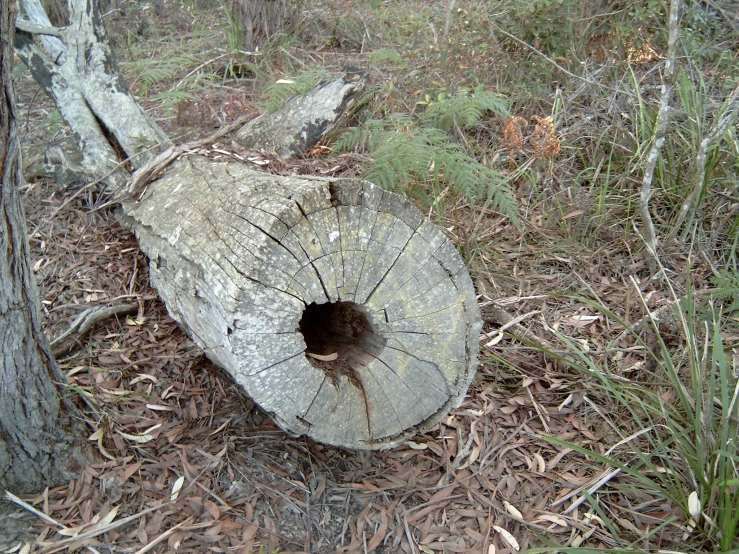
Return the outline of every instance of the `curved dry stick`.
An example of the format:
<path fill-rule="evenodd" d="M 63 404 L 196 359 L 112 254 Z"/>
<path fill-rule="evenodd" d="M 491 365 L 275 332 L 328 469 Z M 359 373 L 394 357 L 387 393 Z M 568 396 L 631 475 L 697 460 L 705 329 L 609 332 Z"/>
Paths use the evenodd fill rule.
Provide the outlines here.
<path fill-rule="evenodd" d="M 97 323 L 116 315 L 128 314 L 138 312 L 139 306 L 137 303 L 112 306 L 101 308 L 89 308 L 83 311 L 74 321 L 66 331 L 56 338 L 51 341 L 52 352 L 56 358 L 70 351 L 79 340 Z"/>

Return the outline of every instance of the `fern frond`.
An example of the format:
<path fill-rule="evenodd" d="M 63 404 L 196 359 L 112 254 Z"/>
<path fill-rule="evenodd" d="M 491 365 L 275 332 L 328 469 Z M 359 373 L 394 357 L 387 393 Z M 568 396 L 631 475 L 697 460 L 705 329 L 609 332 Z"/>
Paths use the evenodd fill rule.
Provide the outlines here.
<path fill-rule="evenodd" d="M 197 64 L 194 59 L 184 56 L 176 56 L 157 60 L 147 59 L 130 65 L 132 73 L 138 75 L 137 79 L 139 84 L 139 94 L 145 97 L 150 89 L 158 83 L 164 81 L 172 79 L 184 69 L 197 66 Z"/>
<path fill-rule="evenodd" d="M 382 48 L 370 53 L 368 61 L 370 66 L 374 67 L 384 62 L 400 66 L 404 66 L 408 64 L 395 49 L 387 48 Z"/>
<path fill-rule="evenodd" d="M 712 293 L 715 297 L 728 299 L 731 302 L 729 310 L 734 310 L 739 309 L 739 271 L 730 269 L 727 269 L 718 276 L 711 278 L 716 290 Z"/>
<path fill-rule="evenodd" d="M 471 127 L 478 123 L 486 113 L 502 116 L 507 116 L 509 111 L 507 99 L 501 95 L 490 92 L 478 87 L 474 92 L 462 91 L 431 104 L 423 115 L 422 120 L 425 124 L 434 126 L 446 131 L 450 131 L 454 129 L 455 124 L 460 127 L 466 129 Z"/>
<path fill-rule="evenodd" d="M 406 192 L 412 184 L 433 182 L 449 184 L 456 192 L 472 202 L 486 197 L 496 209 L 518 224 L 519 220 L 515 199 L 503 178 L 495 171 L 481 164 L 471 156 L 443 130 L 429 126 L 416 127 L 408 114 L 398 113 L 385 120 L 370 120 L 361 127 L 348 128 L 333 145 L 336 152 L 357 149 L 370 152 L 374 159 L 365 172 L 365 177 L 382 188 L 397 192 Z"/>

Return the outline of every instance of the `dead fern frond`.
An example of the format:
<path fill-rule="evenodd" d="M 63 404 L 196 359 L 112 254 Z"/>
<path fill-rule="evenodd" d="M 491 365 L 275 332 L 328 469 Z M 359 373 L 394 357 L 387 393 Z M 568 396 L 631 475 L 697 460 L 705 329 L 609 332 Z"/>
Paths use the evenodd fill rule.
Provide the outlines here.
<path fill-rule="evenodd" d="M 556 135 L 554 131 L 553 119 L 550 115 L 545 117 L 531 116 L 531 124 L 535 125 L 534 129 L 531 135 L 535 157 L 538 159 L 545 157 L 551 160 L 558 155 L 560 151 L 560 140 Z"/>
<path fill-rule="evenodd" d="M 509 151 L 509 166 L 515 167 L 514 155 L 523 148 L 524 138 L 521 127 L 527 124 L 527 122 L 524 118 L 516 116 L 511 116 L 505 123 L 502 128 L 503 138 L 503 146 Z"/>

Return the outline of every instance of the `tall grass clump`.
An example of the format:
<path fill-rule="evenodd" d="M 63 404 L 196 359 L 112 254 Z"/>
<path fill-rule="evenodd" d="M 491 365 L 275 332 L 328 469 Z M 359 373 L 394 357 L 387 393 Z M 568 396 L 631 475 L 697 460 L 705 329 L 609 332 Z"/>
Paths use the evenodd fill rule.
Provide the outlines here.
<path fill-rule="evenodd" d="M 648 311 L 648 323 L 654 340 L 645 341 L 631 328 L 632 334 L 645 350 L 653 368 L 649 385 L 630 383 L 618 373 L 612 360 L 596 361 L 592 355 L 581 350 L 573 340 L 560 335 L 571 356 L 558 356 L 580 372 L 595 379 L 597 389 L 616 405 L 612 412 L 624 418 L 622 427 L 617 415 L 609 416 L 607 423 L 612 429 L 629 429 L 614 446 L 604 454 L 555 437 L 547 437 L 548 442 L 580 452 L 602 470 L 616 470 L 617 475 L 609 484 L 608 494 L 599 495 L 595 490 L 587 498 L 593 510 L 608 527 L 623 529 L 623 525 L 607 515 L 640 510 L 633 506 L 624 511 L 625 498 L 635 494 L 642 500 L 647 496 L 653 500 L 641 505 L 660 505 L 681 515 L 668 519 L 645 537 L 633 537 L 622 546 L 646 551 L 648 544 L 676 548 L 676 544 L 690 539 L 689 544 L 702 546 L 702 551 L 732 552 L 739 547 L 739 371 L 736 358 L 729 359 L 722 336 L 723 314 L 713 302 L 708 302 L 708 318 L 697 309 L 695 299 L 690 294 L 684 298 L 674 297 L 672 314 L 661 314 L 660 319 L 671 324 L 665 325 Z M 627 328 L 627 324 L 603 306 L 594 306 Z M 667 537 L 672 544 L 659 543 Z"/>

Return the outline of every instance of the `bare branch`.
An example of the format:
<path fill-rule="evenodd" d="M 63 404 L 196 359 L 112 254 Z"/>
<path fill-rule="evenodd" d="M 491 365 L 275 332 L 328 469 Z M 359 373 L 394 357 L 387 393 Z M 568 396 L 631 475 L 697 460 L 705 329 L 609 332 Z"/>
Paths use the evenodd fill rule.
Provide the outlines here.
<path fill-rule="evenodd" d="M 705 138 L 701 141 L 699 149 L 696 155 L 696 178 L 693 190 L 684 202 L 674 226 L 665 242 L 670 242 L 675 239 L 688 214 L 692 209 L 698 198 L 705 188 L 705 169 L 708 151 L 712 144 L 720 139 L 739 116 L 739 86 L 731 93 L 725 104 L 728 108 L 714 123 Z M 691 225 L 686 225 L 680 239 L 685 241 Z"/>
<path fill-rule="evenodd" d="M 16 27 L 23 31 L 34 34 L 40 34 L 40 42 L 53 60 L 58 63 L 63 63 L 66 47 L 58 35 L 46 33 L 26 29 L 18 25 L 19 17 L 16 22 Z M 44 29 L 54 29 L 40 1 L 41 0 L 20 0 L 21 7 L 27 18 L 28 23 L 32 24 Z"/>
<path fill-rule="evenodd" d="M 666 138 L 671 109 L 669 104 L 674 82 L 677 47 L 680 31 L 679 26 L 680 0 L 671 0 L 669 18 L 669 28 L 668 51 L 661 90 L 660 108 L 657 116 L 651 149 L 648 156 L 640 193 L 639 212 L 644 227 L 643 232 L 645 243 L 652 258 L 657 259 L 657 238 L 655 229 L 649 209 L 649 202 L 652 193 L 651 188 L 656 165 Z"/>
<path fill-rule="evenodd" d="M 15 22 L 16 28 L 27 33 L 51 36 L 61 38 L 62 35 L 58 28 L 40 25 L 22 18 L 18 17 Z"/>

